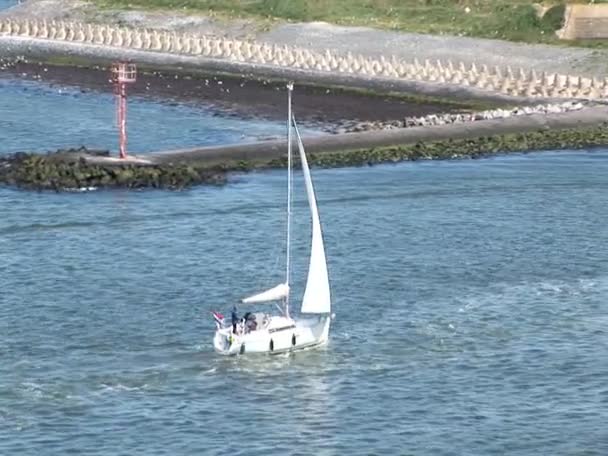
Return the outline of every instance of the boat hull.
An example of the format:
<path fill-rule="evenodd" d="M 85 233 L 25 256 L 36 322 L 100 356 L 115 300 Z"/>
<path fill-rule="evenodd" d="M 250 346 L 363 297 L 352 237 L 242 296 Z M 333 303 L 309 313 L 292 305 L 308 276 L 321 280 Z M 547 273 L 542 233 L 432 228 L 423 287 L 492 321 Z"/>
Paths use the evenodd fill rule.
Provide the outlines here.
<path fill-rule="evenodd" d="M 291 324 L 287 324 L 279 327 L 270 327 L 249 332 L 245 334 L 232 334 L 231 328 L 225 328 L 217 330 L 214 337 L 214 348 L 217 353 L 228 356 L 251 354 L 278 354 L 315 348 L 325 345 L 328 341 L 330 322 L 329 315 L 316 318 L 296 320 L 290 320 Z"/>

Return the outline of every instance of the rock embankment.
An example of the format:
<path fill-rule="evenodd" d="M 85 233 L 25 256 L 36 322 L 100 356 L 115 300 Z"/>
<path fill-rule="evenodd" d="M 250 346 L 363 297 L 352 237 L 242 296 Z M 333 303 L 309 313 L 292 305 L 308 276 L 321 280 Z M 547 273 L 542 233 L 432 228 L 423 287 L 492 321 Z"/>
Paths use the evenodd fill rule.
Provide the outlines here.
<path fill-rule="evenodd" d="M 457 113 L 433 114 L 421 117 L 407 117 L 402 120 L 397 120 L 385 122 L 378 121 L 372 122 L 345 122 L 340 126 L 329 131 L 336 134 L 351 132 L 356 132 L 402 128 L 453 124 L 458 123 L 465 123 L 483 120 L 504 119 L 516 116 L 522 116 L 536 114 L 556 114 L 582 110 L 586 106 L 582 102 L 568 101 L 563 103 L 546 104 L 533 106 L 526 106 L 507 109 L 500 109 L 490 110 L 468 113 Z"/>
<path fill-rule="evenodd" d="M 318 154 L 313 154 L 309 161 L 315 166 L 331 168 L 338 167 L 373 165 L 383 163 L 395 163 L 403 161 L 429 160 L 475 159 L 500 154 L 535 151 L 572 149 L 573 150 L 604 146 L 608 144 L 608 123 L 602 126 L 587 128 L 560 130 L 549 130 L 478 137 L 477 138 L 420 142 L 413 144 L 363 149 L 343 152 L 334 152 Z M 274 160 L 273 166 L 285 165 L 285 160 Z"/>
<path fill-rule="evenodd" d="M 195 185 L 204 184 L 221 185 L 226 179 L 224 170 L 197 167 L 192 165 L 178 164 L 160 164 L 146 165 L 131 163 L 111 163 L 103 164 L 90 162 L 85 158 L 109 156 L 109 151 L 92 151 L 82 148 L 80 149 L 60 150 L 46 155 L 25 153 L 19 153 L 0 157 L 0 185 L 33 190 L 73 191 L 91 190 L 105 188 L 125 188 L 129 189 L 156 188 L 177 190 Z"/>
<path fill-rule="evenodd" d="M 161 163 L 152 161 L 148 164 L 141 162 L 121 163 L 107 158 L 107 152 L 97 153 L 83 149 L 40 155 L 22 153 L 0 158 L 0 185 L 4 185 L 33 190 L 78 191 L 111 188 L 137 189 L 152 188 L 177 190 L 201 184 L 218 185 L 226 183 L 226 172 L 285 167 L 287 161 L 284 153 L 262 159 L 251 156 L 249 160 L 227 160 L 223 163 L 205 163 L 204 159 L 186 161 L 176 158 L 173 162 Z M 598 126 L 574 129 L 531 131 L 526 133 L 514 133 L 453 140 L 421 141 L 410 144 L 381 147 L 364 147 L 353 150 L 319 152 L 309 153 L 309 161 L 315 167 L 347 167 L 420 160 L 479 158 L 497 154 L 532 151 L 589 148 L 608 144 L 608 124 Z"/>

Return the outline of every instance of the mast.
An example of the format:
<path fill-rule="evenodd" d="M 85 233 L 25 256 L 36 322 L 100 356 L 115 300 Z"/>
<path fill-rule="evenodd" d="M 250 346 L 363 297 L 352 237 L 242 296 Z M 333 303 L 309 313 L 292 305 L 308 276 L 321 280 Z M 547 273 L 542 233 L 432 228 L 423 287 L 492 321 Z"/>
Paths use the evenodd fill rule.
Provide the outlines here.
<path fill-rule="evenodd" d="M 289 288 L 290 282 L 290 253 L 291 231 L 291 211 L 292 189 L 292 129 L 291 125 L 292 121 L 292 99 L 293 83 L 289 82 L 287 85 L 288 95 L 288 106 L 287 129 L 287 146 L 288 164 L 287 183 L 288 187 L 287 192 L 287 230 L 286 253 L 286 283 Z M 289 292 L 285 298 L 285 316 L 289 318 Z"/>

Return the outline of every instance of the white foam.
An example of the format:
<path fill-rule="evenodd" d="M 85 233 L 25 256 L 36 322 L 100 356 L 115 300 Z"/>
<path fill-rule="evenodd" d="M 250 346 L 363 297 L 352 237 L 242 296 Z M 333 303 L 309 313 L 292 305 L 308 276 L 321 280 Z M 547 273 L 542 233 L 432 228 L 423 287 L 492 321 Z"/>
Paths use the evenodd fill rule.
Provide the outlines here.
<path fill-rule="evenodd" d="M 34 382 L 22 382 L 21 385 L 23 389 L 24 392 L 29 393 L 32 397 L 39 398 L 43 397 L 44 396 L 44 392 L 41 385 Z"/>
<path fill-rule="evenodd" d="M 149 386 L 148 384 L 144 384 L 140 386 L 129 386 L 119 383 L 112 385 L 103 383 L 100 385 L 102 388 L 101 392 L 133 392 L 146 390 Z"/>
<path fill-rule="evenodd" d="M 89 186 L 90 187 L 65 188 L 64 187 L 64 191 L 71 192 L 86 192 L 95 191 L 99 188 L 93 186 Z"/>

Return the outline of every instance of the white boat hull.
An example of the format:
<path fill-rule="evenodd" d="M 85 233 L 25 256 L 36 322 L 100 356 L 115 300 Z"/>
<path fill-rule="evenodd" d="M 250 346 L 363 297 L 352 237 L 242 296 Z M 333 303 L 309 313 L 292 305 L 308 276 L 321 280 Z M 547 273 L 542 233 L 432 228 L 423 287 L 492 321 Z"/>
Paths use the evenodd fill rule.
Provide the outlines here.
<path fill-rule="evenodd" d="M 315 318 L 296 320 L 276 316 L 271 318 L 270 323 L 264 328 L 242 334 L 232 334 L 232 328 L 223 328 L 216 331 L 214 338 L 214 350 L 220 354 L 229 356 L 234 355 L 255 353 L 260 354 L 278 354 L 317 347 L 327 344 L 330 322 L 330 316 L 322 316 Z"/>

